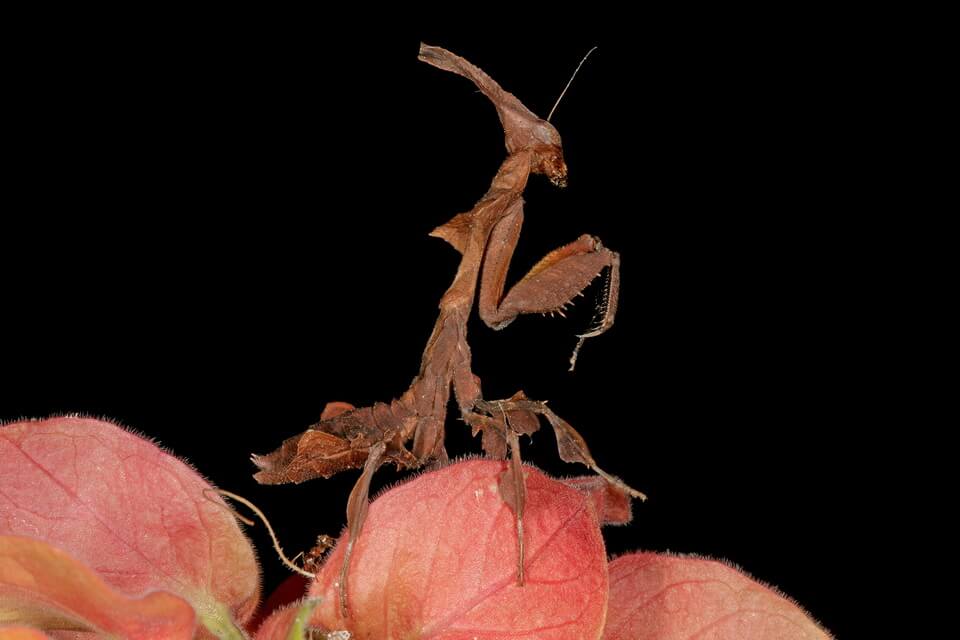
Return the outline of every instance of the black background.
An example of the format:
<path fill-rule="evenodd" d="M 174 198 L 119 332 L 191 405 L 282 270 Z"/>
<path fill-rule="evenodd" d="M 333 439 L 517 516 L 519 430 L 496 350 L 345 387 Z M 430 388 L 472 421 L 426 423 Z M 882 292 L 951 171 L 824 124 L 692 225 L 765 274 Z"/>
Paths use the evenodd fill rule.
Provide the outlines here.
<path fill-rule="evenodd" d="M 355 472 L 298 486 L 260 487 L 251 478 L 250 452 L 266 453 L 316 420 L 327 400 L 366 404 L 400 395 L 412 377 L 459 255 L 426 233 L 479 199 L 505 154 L 493 107 L 465 80 L 416 62 L 419 40 L 449 48 L 477 64 L 536 112 L 545 115 L 585 51 L 599 44 L 552 119 L 563 137 L 571 186 L 561 191 L 535 176 L 527 189 L 526 223 L 510 274 L 516 279 L 546 252 L 588 231 L 622 254 L 622 298 L 615 328 L 584 346 L 576 373 L 565 371 L 575 337 L 591 321 L 588 301 L 567 319 L 526 316 L 499 333 L 474 320 L 469 330 L 475 365 L 488 398 L 506 397 L 519 388 L 546 400 L 583 433 L 600 465 L 649 495 L 629 526 L 607 530 L 608 551 L 666 550 L 725 558 L 790 594 L 842 637 L 842 600 L 851 583 L 864 480 L 856 473 L 858 328 L 852 314 L 862 273 L 846 251 L 851 226 L 830 195 L 839 161 L 819 145 L 844 82 L 842 71 L 822 77 L 817 43 L 775 19 L 761 32 L 732 23 L 716 30 L 709 17 L 648 25 L 630 38 L 585 26 L 559 31 L 463 35 L 446 30 L 398 29 L 393 35 L 316 26 L 301 16 L 251 16 L 195 23 L 189 19 L 132 17 L 119 28 L 88 19 L 76 30 L 67 19 L 40 24 L 17 51 L 7 99 L 17 112 L 13 203 L 4 230 L 1 421 L 70 411 L 113 418 L 156 439 L 222 487 L 248 496 L 270 515 L 288 552 L 308 549 L 317 533 L 339 533 Z M 524 457 L 557 476 L 585 471 L 558 461 L 552 434 L 545 429 L 524 445 Z M 284 576 L 260 526 L 251 531 L 271 586 Z M 480 452 L 465 426 L 450 420 L 447 447 L 453 456 Z M 405 477 L 383 468 L 377 487 Z"/>

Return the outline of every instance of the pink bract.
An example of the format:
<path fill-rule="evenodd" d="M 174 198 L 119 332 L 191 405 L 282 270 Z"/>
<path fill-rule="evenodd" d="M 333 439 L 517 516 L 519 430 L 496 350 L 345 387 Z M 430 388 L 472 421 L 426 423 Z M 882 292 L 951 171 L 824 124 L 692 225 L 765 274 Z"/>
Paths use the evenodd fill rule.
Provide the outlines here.
<path fill-rule="evenodd" d="M 190 467 L 148 441 L 108 422 L 78 416 L 5 424 L 0 430 L 0 534 L 26 537 L 45 542 L 87 567 L 120 594 L 135 597 L 157 590 L 173 593 L 190 603 L 203 621 L 217 624 L 242 623 L 254 610 L 259 596 L 259 574 L 253 549 L 218 496 L 210 492 L 210 485 Z M 10 594 L 10 586 L 0 588 L 0 609 Z"/>
<path fill-rule="evenodd" d="M 692 638 L 703 640 L 825 640 L 830 637 L 796 605 L 775 591 L 758 583 L 722 562 L 694 557 L 680 557 L 647 553 L 637 553 L 620 557 L 610 564 L 610 604 L 604 640 L 686 640 Z"/>
<path fill-rule="evenodd" d="M 607 598 L 607 562 L 592 498 L 586 493 L 549 478 L 538 470 L 526 466 L 527 500 L 525 515 L 526 585 L 517 586 L 517 543 L 514 514 L 500 496 L 499 481 L 507 463 L 491 460 L 470 460 L 428 473 L 383 494 L 371 504 L 368 518 L 355 548 L 348 581 L 349 620 L 340 616 L 336 584 L 344 550 L 343 540 L 331 554 L 310 589 L 310 596 L 324 598 L 311 622 L 329 630 L 349 629 L 356 638 L 425 638 L 449 640 L 485 640 L 534 637 L 544 640 L 599 638 L 603 627 Z"/>

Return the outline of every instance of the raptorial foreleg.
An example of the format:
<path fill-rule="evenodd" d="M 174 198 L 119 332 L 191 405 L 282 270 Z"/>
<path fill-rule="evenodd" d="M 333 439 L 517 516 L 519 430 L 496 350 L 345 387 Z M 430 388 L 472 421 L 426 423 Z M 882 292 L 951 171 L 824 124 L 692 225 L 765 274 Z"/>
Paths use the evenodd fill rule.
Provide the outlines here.
<path fill-rule="evenodd" d="M 571 358 L 571 371 L 574 367 L 579 350 L 585 339 L 599 335 L 608 330 L 614 323 L 619 293 L 620 255 L 603 246 L 598 238 L 587 234 L 549 253 L 504 295 L 506 276 L 523 221 L 523 207 L 519 204 L 492 228 L 484 259 L 478 303 L 480 317 L 489 326 L 495 329 L 503 328 L 519 315 L 527 313 L 560 313 L 606 268 L 609 272 L 596 325 L 581 336 Z"/>

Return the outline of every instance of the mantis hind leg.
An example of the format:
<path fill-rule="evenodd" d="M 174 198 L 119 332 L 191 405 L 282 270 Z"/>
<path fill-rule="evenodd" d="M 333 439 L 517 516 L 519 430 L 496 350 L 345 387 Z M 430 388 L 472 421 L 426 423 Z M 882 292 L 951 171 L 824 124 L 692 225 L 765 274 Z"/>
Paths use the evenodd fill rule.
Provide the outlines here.
<path fill-rule="evenodd" d="M 564 461 L 581 463 L 588 467 L 610 484 L 629 496 L 646 501 L 646 495 L 634 489 L 618 478 L 606 472 L 597 465 L 583 437 L 568 423 L 551 410 L 545 402 L 516 397 L 512 399 L 492 401 L 478 401 L 475 408 L 491 415 L 501 412 L 531 413 L 542 416 L 550 423 L 554 430 L 557 439 L 559 456 Z"/>

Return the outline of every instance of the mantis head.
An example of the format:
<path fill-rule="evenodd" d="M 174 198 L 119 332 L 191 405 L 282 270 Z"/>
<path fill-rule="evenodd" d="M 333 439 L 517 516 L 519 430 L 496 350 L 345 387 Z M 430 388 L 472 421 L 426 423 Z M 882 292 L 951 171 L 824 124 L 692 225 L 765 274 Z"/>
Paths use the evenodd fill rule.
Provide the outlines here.
<path fill-rule="evenodd" d="M 567 179 L 567 169 L 563 156 L 560 135 L 551 123 L 537 116 L 518 100 L 515 96 L 504 90 L 487 74 L 464 59 L 442 48 L 421 44 L 419 55 L 420 60 L 438 68 L 460 75 L 472 81 L 496 108 L 504 130 L 506 148 L 511 155 L 525 152 L 532 153 L 531 171 L 545 175 L 556 186 L 565 187 Z"/>
<path fill-rule="evenodd" d="M 559 134 L 549 122 L 541 120 L 530 129 L 534 142 L 531 146 L 533 156 L 531 172 L 545 175 L 555 186 L 562 188 L 567 186 L 567 168 L 564 158 Z"/>

